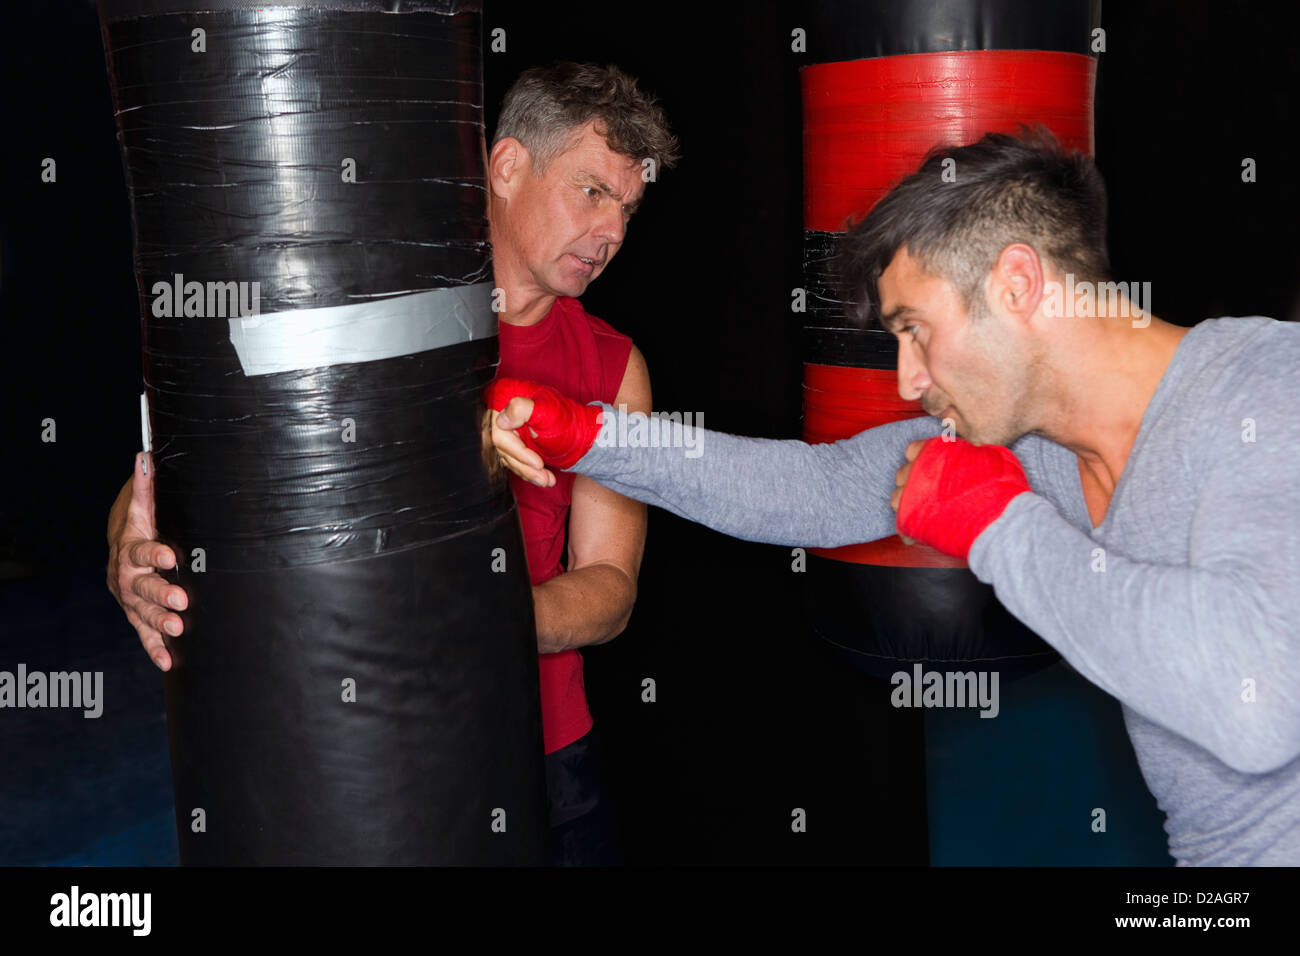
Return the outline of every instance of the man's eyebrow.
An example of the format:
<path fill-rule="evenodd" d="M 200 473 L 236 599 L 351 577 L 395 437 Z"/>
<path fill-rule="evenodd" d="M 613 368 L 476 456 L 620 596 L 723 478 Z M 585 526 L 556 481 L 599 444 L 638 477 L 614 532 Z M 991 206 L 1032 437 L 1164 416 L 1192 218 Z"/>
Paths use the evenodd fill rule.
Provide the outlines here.
<path fill-rule="evenodd" d="M 886 330 L 892 332 L 896 331 L 895 327 L 904 316 L 915 311 L 913 308 L 907 305 L 901 305 L 882 316 L 881 323 L 882 327 Z"/>
<path fill-rule="evenodd" d="M 620 197 L 615 193 L 613 189 L 598 176 L 584 170 L 580 170 L 578 174 L 580 178 L 586 180 L 589 184 L 603 192 L 611 198 L 619 201 Z M 625 204 L 629 212 L 635 212 L 640 204 L 641 200 L 639 198 L 637 201 Z"/>

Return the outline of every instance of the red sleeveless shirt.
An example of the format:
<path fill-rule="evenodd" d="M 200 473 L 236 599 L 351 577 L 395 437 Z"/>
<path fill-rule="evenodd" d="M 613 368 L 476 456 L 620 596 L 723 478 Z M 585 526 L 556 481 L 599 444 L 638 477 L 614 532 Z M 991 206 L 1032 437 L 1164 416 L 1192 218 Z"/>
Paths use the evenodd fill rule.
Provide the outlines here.
<path fill-rule="evenodd" d="M 529 380 L 554 387 L 583 404 L 597 400 L 613 404 L 625 374 L 633 340 L 586 312 L 577 299 L 559 296 L 545 317 L 535 325 L 521 327 L 499 322 L 500 376 Z M 519 508 L 531 582 L 535 586 L 561 573 L 574 474 L 556 471 L 557 484 L 550 488 L 540 488 L 510 474 L 510 484 Z M 593 725 L 585 694 L 581 652 L 572 649 L 539 656 L 541 710 L 545 752 L 550 754 L 585 735 Z"/>

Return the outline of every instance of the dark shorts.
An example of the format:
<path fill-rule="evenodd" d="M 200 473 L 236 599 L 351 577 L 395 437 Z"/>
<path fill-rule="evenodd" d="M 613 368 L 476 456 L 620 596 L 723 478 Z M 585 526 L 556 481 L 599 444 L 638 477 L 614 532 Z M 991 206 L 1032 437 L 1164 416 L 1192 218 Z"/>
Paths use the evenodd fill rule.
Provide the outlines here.
<path fill-rule="evenodd" d="M 551 862 L 557 866 L 614 866 L 623 863 L 613 805 L 606 781 L 599 738 L 594 727 L 585 736 L 545 757 L 551 828 Z"/>

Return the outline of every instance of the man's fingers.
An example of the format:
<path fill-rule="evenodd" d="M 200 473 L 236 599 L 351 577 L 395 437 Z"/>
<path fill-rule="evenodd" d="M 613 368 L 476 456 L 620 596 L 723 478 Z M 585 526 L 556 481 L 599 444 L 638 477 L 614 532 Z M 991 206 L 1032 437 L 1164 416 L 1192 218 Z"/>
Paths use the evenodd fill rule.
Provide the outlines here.
<path fill-rule="evenodd" d="M 183 632 L 183 622 L 179 616 L 153 596 L 158 596 L 165 600 L 166 596 L 153 589 L 154 583 L 141 579 L 132 582 L 123 592 L 123 606 L 129 616 L 133 613 L 145 624 L 156 631 L 164 631 L 173 636 L 177 636 Z M 147 576 L 156 578 L 155 574 Z"/>
<path fill-rule="evenodd" d="M 530 420 L 534 407 L 534 400 L 517 396 L 512 398 L 498 416 L 497 422 L 499 427 L 509 430 L 517 429 Z"/>
<path fill-rule="evenodd" d="M 553 472 L 543 467 L 539 468 L 530 466 L 503 452 L 500 456 L 503 463 L 509 470 L 530 482 L 542 487 L 553 487 L 557 480 Z"/>
<path fill-rule="evenodd" d="M 545 468 L 545 462 L 537 452 L 527 447 L 521 438 L 514 432 L 503 432 L 498 440 L 494 436 L 494 443 L 499 453 L 504 457 L 508 457 L 534 470 L 540 470 Z"/>
<path fill-rule="evenodd" d="M 161 670 L 166 671 L 171 668 L 171 659 L 162 636 L 157 630 L 146 623 L 136 614 L 128 608 L 127 615 L 129 621 L 135 629 L 147 654 Z"/>
<path fill-rule="evenodd" d="M 916 459 L 925 445 L 927 440 L 917 440 L 910 443 L 907 447 L 905 453 L 906 460 L 910 463 Z"/>
<path fill-rule="evenodd" d="M 155 632 L 161 632 L 165 630 L 170 636 L 179 636 L 183 630 L 183 623 L 179 616 L 156 604 L 140 600 L 134 604 L 132 608 L 147 626 Z"/>
<path fill-rule="evenodd" d="M 544 462 L 540 455 L 528 448 L 516 431 L 503 428 L 499 423 L 500 419 L 507 417 L 503 411 L 494 422 L 492 432 L 492 439 L 493 443 L 503 458 L 508 457 L 526 465 L 530 468 L 539 470 L 544 468 Z"/>
<path fill-rule="evenodd" d="M 130 565 L 136 568 L 161 569 L 172 569 L 176 564 L 174 552 L 167 546 L 152 540 L 140 540 L 132 543 L 126 550 L 127 557 Z"/>
<path fill-rule="evenodd" d="M 900 467 L 896 473 L 896 487 L 900 488 L 904 487 L 908 479 L 912 465 L 910 463 Z"/>
<path fill-rule="evenodd" d="M 131 590 L 142 599 L 154 605 L 175 610 L 185 610 L 188 603 L 184 589 L 167 581 L 155 573 L 138 576 L 131 584 Z"/>
<path fill-rule="evenodd" d="M 507 469 L 527 480 L 542 487 L 552 487 L 556 480 L 554 474 L 545 467 L 540 457 L 524 446 L 512 432 L 510 436 L 517 444 L 517 448 L 514 442 L 503 448 L 499 443 L 497 448 L 500 459 Z"/>
<path fill-rule="evenodd" d="M 170 583 L 154 572 L 143 573 L 128 571 L 118 573 L 121 592 L 119 599 L 128 617 L 139 630 L 142 624 L 156 632 L 166 631 L 169 635 L 178 636 L 183 632 L 183 620 L 172 610 L 184 610 L 188 604 L 188 599 L 183 589 Z M 141 632 L 142 642 L 145 635 Z"/>
<path fill-rule="evenodd" d="M 517 432 L 503 427 L 501 422 L 512 423 L 517 421 L 519 427 L 526 427 L 525 423 L 532 410 L 532 401 L 528 399 L 513 399 L 493 421 L 492 440 L 502 462 L 508 469 L 526 480 L 542 487 L 552 487 L 557 482 L 554 474 L 545 468 L 545 463 L 539 454 L 527 447 Z M 527 407 L 521 411 L 518 403 L 527 403 Z"/>

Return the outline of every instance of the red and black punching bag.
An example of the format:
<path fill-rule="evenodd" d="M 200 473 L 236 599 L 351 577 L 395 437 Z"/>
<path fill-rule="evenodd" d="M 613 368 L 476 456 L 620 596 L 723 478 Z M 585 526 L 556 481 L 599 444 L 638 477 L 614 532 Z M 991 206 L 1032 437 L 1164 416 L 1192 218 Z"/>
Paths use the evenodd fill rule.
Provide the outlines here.
<path fill-rule="evenodd" d="M 808 52 L 813 62 L 801 70 L 804 138 L 804 279 L 808 304 L 805 323 L 804 439 L 812 443 L 838 440 L 880 424 L 925 414 L 919 402 L 903 401 L 898 394 L 896 339 L 884 330 L 847 327 L 831 268 L 842 234 L 937 146 L 970 144 L 988 132 L 1016 132 L 1020 124 L 1043 124 L 1066 146 L 1092 152 L 1096 61 L 1091 52 L 1100 18 L 1100 0 L 930 0 L 921 4 L 886 0 L 815 2 L 806 8 Z M 813 553 L 806 578 L 809 623 L 821 636 L 850 655 L 860 668 L 884 679 L 917 663 L 933 670 L 997 670 L 1005 680 L 1039 670 L 1060 656 L 1000 606 L 991 588 L 980 583 L 962 562 L 896 537 Z"/>
<path fill-rule="evenodd" d="M 543 863 L 547 825 L 534 620 L 518 517 L 504 477 L 489 467 L 481 444 L 482 394 L 498 363 L 482 152 L 481 20 L 476 3 L 459 0 L 100 0 L 100 15 L 132 212 L 159 534 L 181 561 L 172 578 L 190 595 L 183 636 L 166 639 L 173 661 L 165 689 L 181 859 L 184 864 L 390 865 Z"/>

